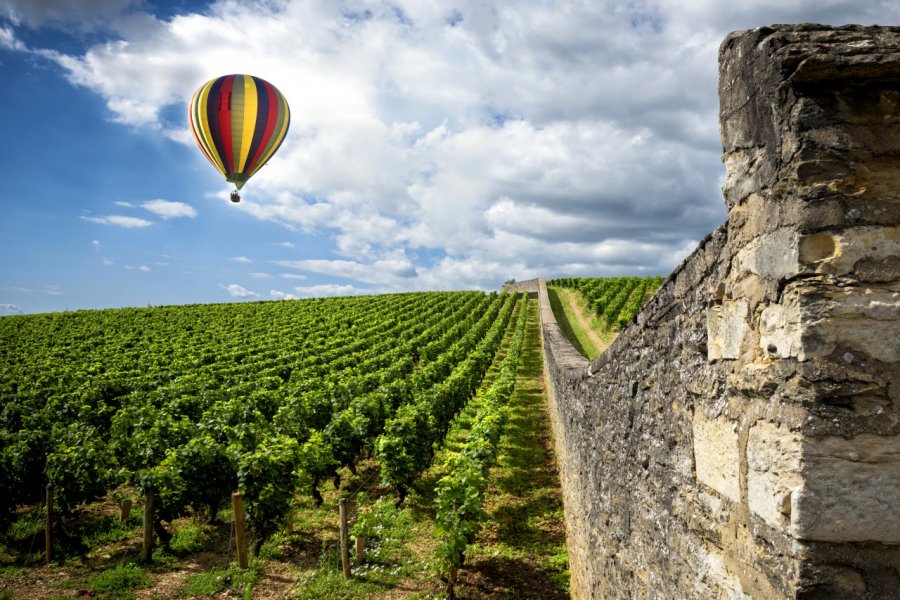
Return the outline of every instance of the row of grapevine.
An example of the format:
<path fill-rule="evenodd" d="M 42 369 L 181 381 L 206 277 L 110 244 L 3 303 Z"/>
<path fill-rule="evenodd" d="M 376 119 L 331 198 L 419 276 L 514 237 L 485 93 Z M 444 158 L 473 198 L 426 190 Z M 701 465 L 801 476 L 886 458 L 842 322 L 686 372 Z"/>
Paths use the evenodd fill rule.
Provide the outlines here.
<path fill-rule="evenodd" d="M 357 456 L 377 449 L 379 438 L 406 408 L 450 396 L 457 405 L 484 373 L 470 364 L 489 361 L 497 347 L 497 323 L 509 318 L 516 297 L 476 292 L 455 292 L 219 306 L 168 307 L 0 318 L 0 477 L 12 491 L 0 498 L 0 521 L 8 517 L 16 505 L 36 502 L 45 483 L 52 482 L 57 504 L 66 512 L 121 486 L 155 494 L 159 520 L 170 520 L 191 510 L 204 512 L 212 518 L 233 489 L 242 490 L 259 543 L 278 527 L 296 490 L 306 487 L 316 497 L 318 482 L 344 464 L 352 469 Z M 165 529 L 157 522 L 157 532 L 165 540 Z"/>
<path fill-rule="evenodd" d="M 375 447 L 375 456 L 380 465 L 383 482 L 394 487 L 398 494 L 398 502 L 403 502 L 408 486 L 430 465 L 434 452 L 434 444 L 443 439 L 453 418 L 473 395 L 502 341 L 515 304 L 515 296 L 510 296 L 498 318 L 494 320 L 475 348 L 460 349 L 458 363 L 445 381 L 414 397 L 411 402 L 400 407 L 395 416 L 386 423 L 383 434 L 378 438 Z"/>
<path fill-rule="evenodd" d="M 134 471 L 159 460 L 170 447 L 169 440 L 184 441 L 194 434 L 194 424 L 211 408 L 220 408 L 230 400 L 240 398 L 243 405 L 268 403 L 267 414 L 279 400 L 276 393 L 285 381 L 266 376 L 265 364 L 261 364 L 257 376 L 222 376 L 212 370 L 227 371 L 227 363 L 195 368 L 188 364 L 183 371 L 171 373 L 175 360 L 147 373 L 148 384 L 132 377 L 128 371 L 113 372 L 109 367 L 118 363 L 118 336 L 109 331 L 121 332 L 120 310 L 68 315 L 72 336 L 59 326 L 60 315 L 41 315 L 3 320 L 5 349 L 20 347 L 21 354 L 4 363 L 2 391 L 5 406 L 0 421 L 4 447 L 2 464 L 15 467 L 4 474 L 26 495 L 18 501 L 34 501 L 43 485 L 44 471 L 55 486 L 64 509 L 96 496 L 123 474 L 122 469 Z M 162 328 L 161 337 L 169 338 L 169 309 L 161 315 L 133 314 L 134 327 L 152 333 L 154 328 Z M 43 356 L 58 354 L 79 339 L 85 340 L 87 360 L 77 361 L 74 351 L 69 357 L 68 369 L 61 369 L 52 361 L 41 360 Z M 45 377 L 48 372 L 77 380 L 67 382 L 68 389 Z M 219 320 L 209 321 L 209 330 L 229 325 Z M 168 376 L 173 379 L 148 390 L 155 380 Z M 128 461 L 127 450 L 134 448 L 138 461 Z M 117 470 L 108 467 L 117 458 L 124 458 Z M 55 334 L 51 340 L 40 335 L 50 329 Z M 165 348 L 171 353 L 179 347 L 175 341 Z M 104 447 L 104 437 L 112 437 L 110 447 Z M 91 338 L 81 332 L 93 326 Z M 105 327 L 111 319 L 119 327 Z M 247 342 L 256 341 L 252 329 Z M 217 425 L 222 419 L 205 419 Z"/>
<path fill-rule="evenodd" d="M 442 569 L 448 573 L 452 591 L 456 571 L 462 563 L 466 546 L 473 542 L 484 516 L 483 502 L 489 468 L 496 462 L 500 439 L 508 419 L 507 404 L 514 390 L 518 365 L 526 330 L 528 301 L 520 309 L 516 324 L 514 337 L 500 367 L 499 374 L 481 400 L 466 441 L 458 453 L 451 454 L 444 463 L 449 474 L 440 479 L 436 488 L 436 520 L 438 525 L 439 549 Z"/>
<path fill-rule="evenodd" d="M 580 278 L 576 277 L 561 278 L 550 280 L 548 284 L 577 290 L 588 302 L 594 313 L 608 329 L 623 329 L 640 310 L 646 300 L 658 289 L 662 282 L 661 276 L 649 277 Z"/>

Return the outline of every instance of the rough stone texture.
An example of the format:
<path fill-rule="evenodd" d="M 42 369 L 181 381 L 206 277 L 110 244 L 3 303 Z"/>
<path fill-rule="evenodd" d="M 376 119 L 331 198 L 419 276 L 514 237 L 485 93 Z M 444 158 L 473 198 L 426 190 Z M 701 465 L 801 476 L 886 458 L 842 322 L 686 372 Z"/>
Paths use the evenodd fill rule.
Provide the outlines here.
<path fill-rule="evenodd" d="M 791 515 L 796 515 L 791 524 L 792 535 L 801 539 L 841 542 L 846 541 L 876 541 L 888 544 L 900 544 L 900 447 L 900 436 L 883 436 L 863 434 L 847 439 L 837 436 L 810 439 L 804 443 L 803 454 L 805 461 L 801 472 L 804 485 L 793 496 Z M 867 493 L 861 494 L 859 489 L 865 489 Z"/>
<path fill-rule="evenodd" d="M 764 421 L 759 421 L 750 428 L 747 449 L 747 498 L 750 511 L 760 517 L 771 527 L 781 529 L 789 527 L 792 510 L 792 500 L 799 492 L 803 480 L 800 474 L 802 453 L 799 436 L 787 428 Z"/>
<path fill-rule="evenodd" d="M 534 298 L 538 297 L 539 283 L 539 279 L 533 279 L 524 281 L 511 284 L 506 284 L 501 288 L 501 292 L 506 293 L 520 293 L 527 292 L 530 298 Z"/>
<path fill-rule="evenodd" d="M 693 446 L 697 481 L 713 489 L 721 495 L 735 502 L 740 501 L 741 495 L 739 479 L 740 454 L 739 441 L 736 424 L 728 418 L 707 419 L 702 413 L 695 413 L 693 423 Z"/>
<path fill-rule="evenodd" d="M 728 222 L 703 240 L 606 352 L 588 364 L 563 337 L 541 288 L 545 366 L 563 487 L 573 590 L 575 598 L 897 598 L 900 587 L 900 174 L 900 28 L 797 26 L 764 27 L 727 36 L 720 49 L 721 128 Z"/>

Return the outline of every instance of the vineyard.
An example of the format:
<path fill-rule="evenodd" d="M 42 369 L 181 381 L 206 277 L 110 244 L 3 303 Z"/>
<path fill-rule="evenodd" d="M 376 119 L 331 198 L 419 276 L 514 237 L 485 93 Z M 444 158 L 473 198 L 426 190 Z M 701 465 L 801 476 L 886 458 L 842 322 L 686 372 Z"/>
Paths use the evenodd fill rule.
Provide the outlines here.
<path fill-rule="evenodd" d="M 228 509 L 232 491 L 241 491 L 255 555 L 269 538 L 284 529 L 299 497 L 307 496 L 314 507 L 323 503 L 322 482 L 341 487 L 341 476 L 354 477 L 359 461 L 374 465 L 379 486 L 394 493 L 394 503 L 401 506 L 411 486 L 429 466 L 456 417 L 475 394 L 499 350 L 505 347 L 498 376 L 484 388 L 470 442 L 462 452 L 446 459 L 453 465 L 439 484 L 439 535 L 445 550 L 439 571 L 455 572 L 483 516 L 480 506 L 487 475 L 506 421 L 505 404 L 512 392 L 528 311 L 517 296 L 466 292 L 445 292 L 285 302 L 126 309 L 0 318 L 0 477 L 7 492 L 0 497 L 0 530 L 15 529 L 46 502 L 55 508 L 54 537 L 64 553 L 80 546 L 76 538 L 87 507 L 103 498 L 134 505 L 152 497 L 152 537 L 167 547 L 172 540 L 172 523 L 185 516 L 214 524 Z"/>
<path fill-rule="evenodd" d="M 450 592 L 487 518 L 488 493 L 508 423 L 528 321 L 537 328 L 536 311 L 516 295 L 475 292 L 440 292 L 239 304 L 123 309 L 0 318 L 0 474 L 6 493 L 0 496 L 0 561 L 34 563 L 49 559 L 34 549 L 37 532 L 46 533 L 47 553 L 58 561 L 86 551 L 91 508 L 114 502 L 121 508 L 121 522 L 140 525 L 140 515 L 128 515 L 129 506 L 142 506 L 146 564 L 179 545 L 180 523 L 232 523 L 230 538 L 245 518 L 253 557 L 304 519 L 326 530 L 321 512 L 333 511 L 339 497 L 352 502 L 355 536 L 377 540 L 387 520 L 402 521 L 402 508 L 411 492 L 432 516 L 429 566 Z M 622 326 L 659 283 L 651 278 L 556 279 L 587 297 L 601 318 Z M 34 532 L 26 554 L 12 550 L 24 530 Z M 235 491 L 243 503 L 238 510 L 231 502 Z M 453 452 L 443 446 L 450 433 Z M 540 364 L 530 377 L 540 380 Z"/>
<path fill-rule="evenodd" d="M 594 314 L 608 330 L 621 329 L 628 324 L 650 296 L 658 289 L 662 282 L 662 276 L 650 277 L 579 278 L 561 278 L 550 280 L 546 284 L 576 290 L 587 302 Z"/>

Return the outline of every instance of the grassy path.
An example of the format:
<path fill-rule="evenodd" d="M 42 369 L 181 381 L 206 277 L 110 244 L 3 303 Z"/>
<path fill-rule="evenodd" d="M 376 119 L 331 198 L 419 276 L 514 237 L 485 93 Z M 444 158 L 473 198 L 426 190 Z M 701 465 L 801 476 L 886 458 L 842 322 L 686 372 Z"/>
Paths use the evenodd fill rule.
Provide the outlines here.
<path fill-rule="evenodd" d="M 502 440 L 498 463 L 491 471 L 486 503 L 488 518 L 474 545 L 467 550 L 467 562 L 460 571 L 456 592 L 459 598 L 568 598 L 568 575 L 561 493 L 553 450 L 543 385 L 539 311 L 532 306 L 515 391 L 510 401 L 511 416 Z"/>
<path fill-rule="evenodd" d="M 587 307 L 587 303 L 577 291 L 549 285 L 548 292 L 554 315 L 564 334 L 581 354 L 591 360 L 606 350 L 615 338 L 616 333 L 608 330 L 600 324 Z"/>

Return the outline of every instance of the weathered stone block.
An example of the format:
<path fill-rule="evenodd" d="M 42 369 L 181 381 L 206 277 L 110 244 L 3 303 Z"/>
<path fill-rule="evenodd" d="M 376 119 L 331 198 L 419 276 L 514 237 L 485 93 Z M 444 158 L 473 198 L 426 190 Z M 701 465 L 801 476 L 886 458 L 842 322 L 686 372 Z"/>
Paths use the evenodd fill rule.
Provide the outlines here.
<path fill-rule="evenodd" d="M 760 315 L 759 342 L 762 349 L 781 358 L 796 358 L 801 361 L 827 356 L 839 348 L 858 351 L 867 356 L 888 363 L 900 363 L 900 284 L 884 286 L 854 286 L 836 287 L 823 281 L 805 280 L 790 283 L 784 292 L 782 303 L 767 306 Z"/>
<path fill-rule="evenodd" d="M 726 558 L 721 551 L 713 546 L 707 545 L 696 549 L 695 553 L 699 564 L 697 580 L 691 588 L 695 598 L 720 598 L 730 600 L 752 600 L 752 597 L 744 592 L 740 579 L 728 569 Z"/>
<path fill-rule="evenodd" d="M 698 412 L 694 417 L 692 429 L 695 464 L 697 479 L 723 496 L 735 502 L 740 501 L 739 467 L 740 457 L 737 432 L 735 423 L 723 417 L 708 419 Z"/>
<path fill-rule="evenodd" d="M 747 449 L 747 482 L 748 502 L 750 510 L 771 526 L 780 529 L 790 524 L 791 496 L 803 481 L 800 474 L 801 462 L 801 446 L 799 436 L 788 429 L 765 421 L 760 421 L 750 428 Z"/>
<path fill-rule="evenodd" d="M 900 543 L 900 507 L 897 502 L 900 495 L 900 436 L 882 436 L 864 434 L 848 439 L 836 436 L 803 441 L 802 485 L 792 499 L 791 532 L 795 537 L 805 540 L 840 542 L 857 542 L 872 541 L 894 544 Z"/>
<path fill-rule="evenodd" d="M 748 328 L 748 320 L 749 306 L 746 300 L 741 299 L 733 302 L 726 302 L 721 305 L 711 307 L 708 312 L 707 319 L 707 344 L 709 360 L 729 359 L 737 359 L 740 355 L 742 343 Z"/>
<path fill-rule="evenodd" d="M 804 237 L 800 241 L 800 260 L 814 267 L 815 272 L 839 275 L 845 275 L 854 271 L 858 262 L 865 261 L 875 263 L 889 261 L 893 258 L 900 256 L 900 227 L 856 227 L 837 232 L 821 232 Z"/>
<path fill-rule="evenodd" d="M 769 279 L 782 279 L 791 277 L 800 272 L 799 257 L 799 234 L 794 228 L 781 228 L 770 233 L 762 235 L 756 238 L 738 252 L 733 262 L 733 270 L 738 277 L 745 274 L 750 273 Z"/>
<path fill-rule="evenodd" d="M 799 302 L 786 302 L 782 304 L 773 304 L 766 307 L 761 313 L 759 325 L 761 348 L 770 354 L 781 358 L 798 357 L 803 353 L 802 340 L 802 326 Z"/>

